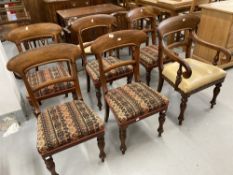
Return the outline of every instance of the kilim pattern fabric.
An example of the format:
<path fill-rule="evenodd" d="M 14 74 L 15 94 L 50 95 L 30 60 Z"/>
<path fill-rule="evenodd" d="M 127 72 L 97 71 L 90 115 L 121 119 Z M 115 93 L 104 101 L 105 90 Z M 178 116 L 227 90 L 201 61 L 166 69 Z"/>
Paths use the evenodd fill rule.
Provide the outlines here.
<path fill-rule="evenodd" d="M 147 46 L 143 48 L 140 49 L 140 63 L 144 65 L 146 67 L 152 67 L 157 66 L 158 62 L 157 64 L 158 58 L 158 47 L 154 45 L 151 45 Z"/>
<path fill-rule="evenodd" d="M 99 84 L 100 82 L 100 77 L 99 64 L 97 60 L 94 60 L 86 64 L 86 69 L 89 75 L 94 81 L 95 84 Z M 107 73 L 106 72 L 106 76 L 107 80 L 129 73 L 133 73 L 133 67 L 130 65 L 126 66 L 124 66 L 113 69 Z M 119 59 L 114 57 L 110 57 L 102 59 L 103 61 L 103 65 L 105 68 L 117 63 L 121 62 L 123 61 Z"/>
<path fill-rule="evenodd" d="M 67 103 L 47 108 L 42 114 L 38 116 L 37 123 L 37 147 L 39 152 L 43 154 L 52 149 L 79 139 L 104 129 L 104 124 L 102 120 L 82 101 L 75 100 Z"/>
<path fill-rule="evenodd" d="M 125 121 L 141 116 L 154 111 L 157 109 L 164 107 L 168 105 L 168 100 L 167 98 L 143 83 L 139 83 L 135 82 L 134 83 L 125 85 L 121 87 L 115 89 L 109 90 L 109 91 L 105 97 L 106 100 L 110 108 L 111 108 L 115 115 L 118 120 L 122 123 Z"/>
<path fill-rule="evenodd" d="M 69 76 L 69 74 L 63 65 L 57 65 L 59 66 L 55 66 L 47 68 L 43 70 L 40 70 L 28 73 L 27 77 L 30 85 L 33 89 L 42 83 L 46 82 L 59 78 L 67 76 Z M 35 93 L 36 97 L 40 97 L 53 94 L 60 91 L 70 88 L 74 85 L 73 84 L 72 82 L 61 82 L 63 83 L 59 83 L 52 85 L 49 86 L 39 90 Z"/>

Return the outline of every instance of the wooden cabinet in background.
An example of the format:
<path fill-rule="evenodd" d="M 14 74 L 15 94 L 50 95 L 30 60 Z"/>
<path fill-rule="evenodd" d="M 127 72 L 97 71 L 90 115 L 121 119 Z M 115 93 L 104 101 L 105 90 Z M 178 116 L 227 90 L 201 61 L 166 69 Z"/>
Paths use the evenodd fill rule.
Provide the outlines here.
<path fill-rule="evenodd" d="M 57 22 L 56 11 L 59 10 L 67 9 L 71 8 L 82 7 L 99 4 L 105 3 L 105 0 L 43 0 L 44 4 L 44 13 L 46 13 L 46 21 L 51 22 Z"/>
<path fill-rule="evenodd" d="M 197 33 L 200 38 L 208 42 L 224 47 L 228 49 L 233 53 L 233 1 L 220 1 L 222 2 L 217 2 L 204 5 L 201 6 L 202 10 L 201 19 L 198 29 Z M 216 52 L 211 49 L 201 46 L 197 44 L 197 45 L 194 49 L 193 57 L 201 61 L 209 63 L 212 63 L 214 58 L 216 54 Z M 232 58 L 231 62 L 227 63 L 218 62 L 217 66 L 224 68 L 232 67 L 233 65 L 233 60 Z"/>

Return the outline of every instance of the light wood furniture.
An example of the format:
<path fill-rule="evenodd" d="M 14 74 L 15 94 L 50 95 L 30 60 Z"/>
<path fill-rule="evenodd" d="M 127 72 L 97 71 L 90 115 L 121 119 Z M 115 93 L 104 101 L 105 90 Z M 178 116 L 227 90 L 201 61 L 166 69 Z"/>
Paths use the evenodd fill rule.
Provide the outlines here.
<path fill-rule="evenodd" d="M 97 138 L 99 148 L 100 152 L 99 157 L 103 162 L 105 158 L 104 145 L 104 122 L 87 106 L 83 100 L 80 88 L 77 74 L 76 61 L 81 56 L 81 51 L 76 45 L 66 44 L 56 44 L 31 50 L 30 51 L 21 53 L 10 60 L 7 65 L 8 70 L 15 72 L 21 76 L 32 101 L 37 119 L 37 149 L 44 161 L 48 170 L 51 172 L 51 175 L 58 175 L 55 169 L 55 165 L 52 156 L 57 153 L 91 139 Z M 58 83 L 66 83 L 70 82 L 74 85 L 73 90 L 73 100 L 68 102 L 51 106 L 41 110 L 37 101 L 35 100 L 37 91 Z M 29 84 L 27 77 L 27 73 L 32 69 L 38 66 L 47 65 L 54 63 L 58 64 L 61 62 L 66 62 L 70 68 L 69 76 L 63 77 L 56 77 L 54 80 L 42 83 L 39 87 L 34 87 Z"/>
<path fill-rule="evenodd" d="M 180 93 L 182 97 L 180 107 L 180 113 L 178 118 L 179 122 L 179 125 L 181 125 L 184 119 L 184 114 L 189 96 L 202 90 L 212 86 L 215 86 L 213 93 L 213 97 L 211 101 L 210 101 L 212 109 L 216 103 L 216 99 L 220 91 L 221 87 L 226 75 L 226 72 L 220 68 L 214 65 L 207 64 L 197 60 L 193 59 L 191 51 L 192 51 L 192 45 L 197 43 L 208 48 L 210 48 L 217 51 L 218 53 L 214 59 L 218 62 L 220 53 L 225 55 L 226 61 L 230 61 L 231 56 L 229 51 L 222 47 L 217 46 L 200 39 L 196 34 L 195 31 L 200 21 L 199 17 L 195 15 L 179 15 L 181 16 L 172 17 L 167 19 L 160 23 L 158 27 L 159 37 L 159 80 L 158 91 L 161 92 L 164 80 L 166 80 L 174 89 Z M 166 43 L 166 39 L 167 35 L 176 34 L 180 32 L 184 32 L 186 34 L 184 39 L 168 45 Z M 176 54 L 174 49 L 179 48 L 179 47 L 183 48 L 185 52 L 183 58 Z M 163 56 L 164 54 L 175 62 L 163 65 Z"/>
<path fill-rule="evenodd" d="M 121 143 L 120 148 L 123 155 L 127 149 L 126 144 L 126 131 L 128 126 L 145 118 L 152 116 L 157 113 L 159 113 L 159 123 L 158 132 L 160 137 L 163 132 L 163 126 L 169 101 L 166 97 L 160 94 L 156 91 L 140 81 L 139 68 L 139 61 L 140 45 L 147 40 L 147 35 L 143 31 L 137 30 L 124 30 L 120 31 L 114 32 L 113 33 L 104 35 L 95 40 L 91 48 L 96 57 L 98 61 L 99 65 L 101 84 L 104 95 L 106 107 L 105 120 L 107 123 L 109 116 L 109 109 L 111 109 L 113 113 L 119 127 L 119 135 Z M 125 66 L 133 66 L 133 73 L 135 81 L 126 85 L 121 86 L 117 88 L 108 88 L 107 84 L 108 80 L 106 75 L 115 70 L 123 68 Z M 131 47 L 132 55 L 126 60 L 112 64 L 111 66 L 105 66 L 104 62 L 102 57 L 103 53 L 107 52 L 113 49 L 123 48 L 124 47 Z"/>
<path fill-rule="evenodd" d="M 178 15 L 178 13 L 182 12 L 189 11 L 192 5 L 193 1 L 194 0 L 137 0 L 137 4 L 140 5 L 150 5 L 155 6 L 163 12 L 170 14 L 170 16 L 174 16 Z M 198 4 L 207 3 L 210 1 L 208 0 L 198 0 Z"/>
<path fill-rule="evenodd" d="M 233 1 L 220 1 L 222 2 L 217 2 L 204 5 L 201 6 L 202 10 L 201 21 L 198 28 L 198 32 L 197 33 L 200 38 L 206 41 L 226 48 L 233 52 Z M 217 61 L 219 62 L 214 63 L 214 58 L 216 54 L 216 50 L 209 49 L 200 45 L 197 45 L 194 49 L 194 58 L 203 61 L 207 63 L 213 63 L 219 66 L 220 67 L 225 68 L 232 67 L 233 65 L 233 59 L 231 62 L 227 63 L 223 60 L 221 59 Z"/>

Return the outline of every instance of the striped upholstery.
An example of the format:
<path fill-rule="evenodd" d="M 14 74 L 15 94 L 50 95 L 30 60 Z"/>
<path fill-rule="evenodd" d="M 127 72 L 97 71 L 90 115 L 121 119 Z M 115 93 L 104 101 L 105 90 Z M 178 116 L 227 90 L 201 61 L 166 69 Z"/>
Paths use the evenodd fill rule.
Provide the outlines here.
<path fill-rule="evenodd" d="M 158 47 L 154 45 L 151 45 L 147 46 L 143 48 L 140 49 L 140 63 L 144 65 L 146 67 L 153 67 L 157 65 L 158 63 L 157 64 L 158 58 Z"/>
<path fill-rule="evenodd" d="M 121 123 L 128 120 L 138 117 L 151 112 L 159 108 L 165 107 L 168 103 L 168 99 L 157 92 L 143 83 L 132 83 L 115 89 L 109 90 L 109 91 L 105 97 L 106 100 L 109 106 L 112 110 L 114 113 L 116 117 Z"/>
<path fill-rule="evenodd" d="M 42 114 L 38 116 L 37 123 L 37 147 L 39 152 L 43 154 L 50 150 L 71 142 L 79 140 L 79 139 L 104 129 L 104 123 L 93 111 L 88 108 L 84 102 L 79 100 L 80 101 L 73 101 L 63 104 L 47 108 Z"/>
<path fill-rule="evenodd" d="M 34 88 L 41 84 L 42 83 L 56 79 L 61 77 L 68 76 L 69 76 L 69 74 L 65 68 L 61 65 L 57 65 L 59 66 L 55 66 L 47 68 L 43 70 L 35 71 L 27 74 L 28 81 L 32 88 Z M 44 88 L 35 93 L 35 94 L 37 98 L 45 96 L 48 96 L 60 91 L 70 88 L 74 85 L 73 84 L 72 82 L 61 82 L 63 83 L 58 83 Z"/>
<path fill-rule="evenodd" d="M 100 78 L 99 65 L 97 60 L 94 60 L 88 63 L 87 62 L 86 68 L 88 75 L 93 79 L 95 84 L 99 84 L 100 80 Z M 131 65 L 127 66 L 123 66 L 112 70 L 107 73 L 106 72 L 106 76 L 107 80 L 123 75 L 127 73 L 133 73 L 133 69 Z M 115 63 L 118 63 L 122 61 L 122 60 L 119 59 L 114 57 L 108 57 L 103 59 L 102 58 L 104 67 L 107 67 Z"/>

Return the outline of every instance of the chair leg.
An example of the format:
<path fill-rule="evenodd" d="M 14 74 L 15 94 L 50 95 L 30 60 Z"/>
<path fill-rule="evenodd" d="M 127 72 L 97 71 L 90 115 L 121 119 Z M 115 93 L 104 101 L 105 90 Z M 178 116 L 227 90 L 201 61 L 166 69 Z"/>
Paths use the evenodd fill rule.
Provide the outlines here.
<path fill-rule="evenodd" d="M 127 84 L 130 84 L 132 81 L 133 75 L 131 75 L 127 77 Z"/>
<path fill-rule="evenodd" d="M 86 75 L 87 81 L 87 92 L 90 92 L 90 77 L 87 73 Z"/>
<path fill-rule="evenodd" d="M 146 70 L 146 82 L 148 86 L 150 85 L 151 75 L 151 71 L 153 70 Z"/>
<path fill-rule="evenodd" d="M 117 58 L 120 59 L 120 52 L 119 48 L 117 49 L 116 50 Z"/>
<path fill-rule="evenodd" d="M 216 85 L 213 92 L 213 97 L 211 101 L 210 100 L 211 106 L 212 109 L 216 103 L 216 99 L 219 93 L 220 93 L 220 89 L 222 85 L 222 83 L 220 83 L 216 84 Z"/>
<path fill-rule="evenodd" d="M 166 111 L 162 111 L 161 113 L 160 111 L 159 118 L 159 128 L 157 130 L 159 134 L 158 135 L 160 138 L 164 130 L 163 127 L 163 125 L 166 119 L 165 116 L 166 118 Z"/>
<path fill-rule="evenodd" d="M 109 117 L 109 106 L 107 102 L 105 100 L 105 121 L 107 124 Z"/>
<path fill-rule="evenodd" d="M 96 95 L 98 103 L 97 105 L 99 108 L 100 111 L 102 109 L 101 96 L 101 91 L 99 87 L 97 88 L 96 86 Z"/>
<path fill-rule="evenodd" d="M 125 154 L 125 152 L 127 149 L 125 142 L 126 138 L 126 128 L 122 127 L 120 127 L 119 130 L 119 135 L 121 143 L 120 148 L 120 149 L 122 152 L 122 154 Z"/>
<path fill-rule="evenodd" d="M 184 119 L 184 113 L 187 106 L 188 96 L 186 95 L 182 95 L 182 97 L 180 107 L 180 114 L 178 118 L 179 122 L 179 126 L 180 124 L 181 126 Z"/>
<path fill-rule="evenodd" d="M 77 94 L 74 92 L 72 92 L 72 97 L 74 100 L 78 100 Z"/>
<path fill-rule="evenodd" d="M 55 169 L 55 164 L 53 160 L 52 156 L 48 157 L 43 157 L 43 159 L 45 163 L 48 170 L 50 171 L 51 175 L 58 175 L 58 174 Z"/>
<path fill-rule="evenodd" d="M 163 87 L 164 79 L 160 74 L 159 81 L 159 82 L 157 90 L 159 92 L 161 92 Z"/>
<path fill-rule="evenodd" d="M 104 151 L 105 143 L 104 139 L 104 135 L 100 135 L 102 136 L 98 136 L 97 139 L 98 146 L 100 151 L 99 155 L 99 159 L 100 158 L 103 163 L 106 156 L 105 152 Z"/>

